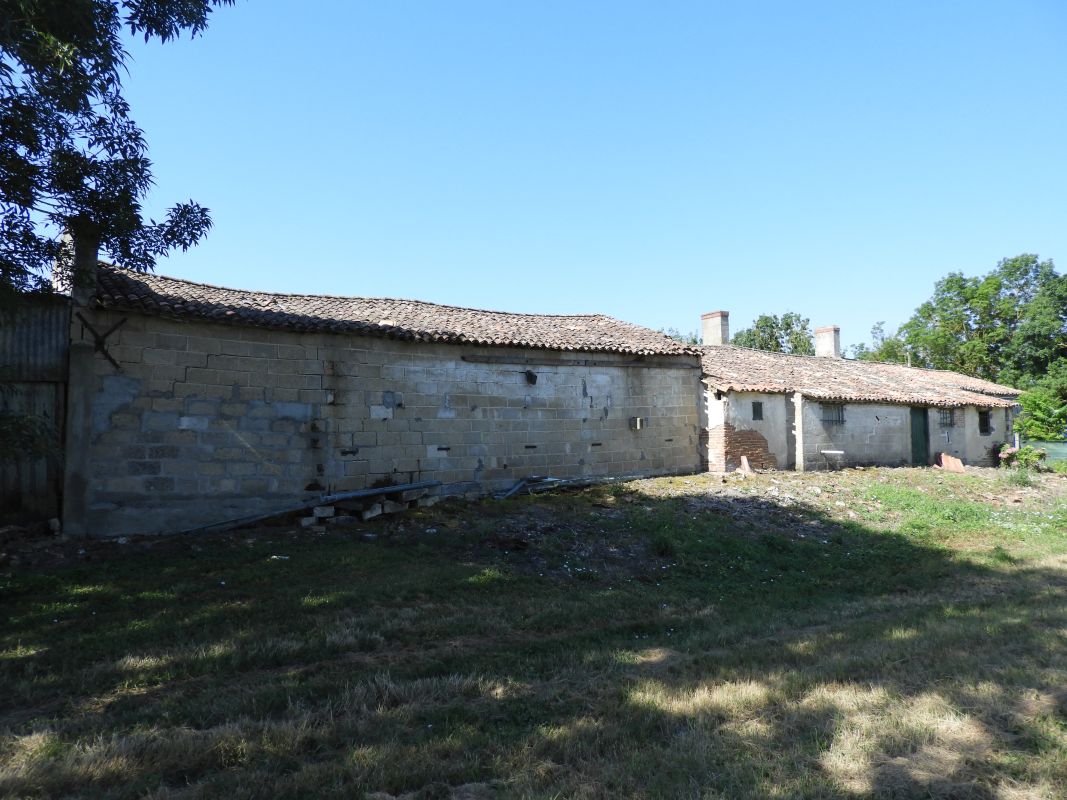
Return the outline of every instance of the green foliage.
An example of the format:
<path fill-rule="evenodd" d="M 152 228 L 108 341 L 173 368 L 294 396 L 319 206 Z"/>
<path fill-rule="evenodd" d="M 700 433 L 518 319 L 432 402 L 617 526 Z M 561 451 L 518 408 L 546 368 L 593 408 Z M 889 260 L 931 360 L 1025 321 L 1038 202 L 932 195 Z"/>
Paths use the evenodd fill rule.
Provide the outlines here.
<path fill-rule="evenodd" d="M 1007 471 L 1007 482 L 1009 485 L 1023 487 L 1030 487 L 1034 486 L 1034 481 L 1030 470 L 1022 467 L 1013 467 Z"/>
<path fill-rule="evenodd" d="M 1025 469 L 1036 469 L 1047 456 L 1047 451 L 1028 445 L 1021 447 L 1016 455 L 1016 461 L 1019 466 Z"/>
<path fill-rule="evenodd" d="M 1026 470 L 1037 469 L 1047 456 L 1047 451 L 1028 445 L 1018 448 L 1005 443 L 999 450 L 999 458 L 1002 465 L 1010 467 L 1016 467 Z"/>
<path fill-rule="evenodd" d="M 1020 387 L 1043 386 L 1067 402 L 1067 277 L 1056 272 L 1052 260 L 1040 261 L 1037 255 L 1025 254 L 1001 260 L 993 271 L 981 277 L 968 277 L 955 271 L 936 283 L 934 292 L 893 335 L 887 335 L 881 322 L 872 329 L 872 346 L 861 345 L 853 349 L 854 358 L 909 363 L 918 366 L 952 370 Z"/>
<path fill-rule="evenodd" d="M 880 321 L 873 326 L 871 332 L 872 344 L 871 348 L 864 344 L 854 345 L 851 353 L 852 357 L 860 360 L 908 364 L 909 360 L 907 344 L 896 334 L 886 334 L 884 327 L 884 322 Z"/>
<path fill-rule="evenodd" d="M 776 315 L 760 315 L 751 328 L 739 331 L 731 337 L 731 344 L 739 346 L 762 350 L 803 355 L 814 355 L 814 340 L 809 320 L 793 312 L 786 312 L 780 318 Z"/>
<path fill-rule="evenodd" d="M 1067 437 L 1067 402 L 1050 389 L 1039 386 L 1022 394 L 1019 399 L 1024 411 L 1015 422 L 1015 430 L 1028 439 L 1050 441 L 1061 440 Z"/>
<path fill-rule="evenodd" d="M 1051 464 L 1051 468 L 1054 473 L 1063 475 L 1067 475 L 1067 461 L 1056 461 Z"/>
<path fill-rule="evenodd" d="M 206 233 L 211 223 L 206 209 L 192 202 L 176 204 L 161 223 L 142 218 L 141 203 L 153 181 L 145 141 L 122 94 L 122 77 L 128 62 L 120 35 L 124 27 L 132 34 L 167 42 L 187 30 L 194 36 L 204 29 L 213 6 L 233 3 L 227 0 L 0 0 L 0 185 L 0 305 L 10 307 L 22 292 L 43 288 L 53 262 L 70 270 L 74 253 L 57 236 L 67 230 L 92 258 L 100 247 L 118 264 L 140 270 L 152 269 L 157 258 L 176 248 L 186 249 Z"/>
<path fill-rule="evenodd" d="M 697 345 L 701 343 L 700 337 L 696 331 L 692 331 L 686 334 L 681 333 L 677 328 L 671 327 L 659 329 L 659 332 L 664 334 L 677 341 L 687 345 Z"/>

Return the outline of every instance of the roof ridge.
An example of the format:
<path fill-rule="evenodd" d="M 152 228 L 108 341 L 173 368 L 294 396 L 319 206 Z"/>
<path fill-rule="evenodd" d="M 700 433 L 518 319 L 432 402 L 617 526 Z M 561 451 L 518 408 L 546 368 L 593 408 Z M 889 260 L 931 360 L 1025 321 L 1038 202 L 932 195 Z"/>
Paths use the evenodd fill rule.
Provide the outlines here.
<path fill-rule="evenodd" d="M 899 367 L 905 369 L 958 376 L 970 380 L 978 381 L 1005 388 L 1018 392 L 1016 388 L 989 379 L 972 376 L 953 370 L 929 367 L 914 366 L 895 362 L 860 359 L 841 356 L 833 359 L 823 356 L 772 351 L 730 344 L 721 344 L 719 345 L 700 345 L 699 348 L 726 348 L 764 354 L 776 357 L 789 357 L 803 359 L 820 359 L 832 364 L 836 361 L 854 364 L 873 364 Z M 973 389 L 966 391 L 977 391 Z"/>
<path fill-rule="evenodd" d="M 578 319 L 605 319 L 647 330 L 652 329 L 599 313 L 577 314 L 551 314 L 505 311 L 453 305 L 406 298 L 353 296 L 341 295 L 289 293 L 244 289 L 179 278 L 154 272 L 138 272 L 100 260 L 98 264 L 121 274 L 126 274 L 136 277 L 161 279 L 187 285 L 243 294 L 290 298 L 361 301 L 384 301 L 400 303 L 409 303 L 446 309 L 523 317 Z"/>

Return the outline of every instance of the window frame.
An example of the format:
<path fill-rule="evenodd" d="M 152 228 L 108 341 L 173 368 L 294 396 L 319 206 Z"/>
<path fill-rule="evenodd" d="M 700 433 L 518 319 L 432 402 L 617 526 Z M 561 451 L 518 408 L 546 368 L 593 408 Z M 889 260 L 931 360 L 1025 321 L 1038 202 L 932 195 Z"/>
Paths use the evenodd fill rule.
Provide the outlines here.
<path fill-rule="evenodd" d="M 752 401 L 751 408 L 751 417 L 753 421 L 764 421 L 763 410 L 763 401 Z"/>
<path fill-rule="evenodd" d="M 956 423 L 955 408 L 939 408 L 939 427 L 944 428 L 951 428 L 956 427 Z"/>
<path fill-rule="evenodd" d="M 992 435 L 993 431 L 992 416 L 992 411 L 988 409 L 984 410 L 980 409 L 978 411 L 978 427 L 979 435 L 986 436 Z"/>
<path fill-rule="evenodd" d="M 824 403 L 820 402 L 820 409 L 821 422 L 825 425 L 845 425 L 845 403 Z"/>

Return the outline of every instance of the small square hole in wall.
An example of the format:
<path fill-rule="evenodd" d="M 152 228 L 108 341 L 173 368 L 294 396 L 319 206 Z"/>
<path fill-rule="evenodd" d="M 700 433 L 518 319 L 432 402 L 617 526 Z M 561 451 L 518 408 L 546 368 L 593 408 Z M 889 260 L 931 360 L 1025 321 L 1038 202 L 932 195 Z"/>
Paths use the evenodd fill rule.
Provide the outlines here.
<path fill-rule="evenodd" d="M 754 421 L 763 420 L 763 403 L 760 401 L 752 401 L 752 418 Z"/>

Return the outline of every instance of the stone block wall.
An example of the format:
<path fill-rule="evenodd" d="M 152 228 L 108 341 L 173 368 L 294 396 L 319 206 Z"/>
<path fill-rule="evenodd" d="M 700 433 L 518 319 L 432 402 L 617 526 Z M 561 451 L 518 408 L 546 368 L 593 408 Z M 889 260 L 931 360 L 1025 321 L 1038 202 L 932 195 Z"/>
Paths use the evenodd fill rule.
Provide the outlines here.
<path fill-rule="evenodd" d="M 909 465 L 911 461 L 910 410 L 907 406 L 870 403 L 844 403 L 844 424 L 828 424 L 823 422 L 821 402 L 805 398 L 802 402 L 800 444 L 803 469 L 807 471 L 846 466 L 872 465 L 893 466 Z M 843 451 L 843 456 L 827 456 L 822 451 Z"/>
<path fill-rule="evenodd" d="M 979 416 L 979 409 L 970 406 L 964 409 L 957 409 L 956 418 L 962 422 L 961 431 L 955 440 L 963 442 L 963 454 L 959 456 L 966 464 L 982 466 L 996 466 L 999 462 L 999 450 L 1002 445 L 1013 441 L 1014 435 L 1013 428 L 1014 416 L 1011 409 L 990 409 L 991 428 L 987 434 L 980 433 Z M 931 431 L 936 431 L 931 420 Z"/>
<path fill-rule="evenodd" d="M 535 474 L 563 478 L 679 473 L 699 469 L 699 371 L 696 357 L 676 357 L 677 367 L 567 366 L 464 362 L 463 356 L 547 359 L 589 359 L 622 364 L 633 356 L 439 345 L 346 335 L 308 334 L 99 311 L 92 322 L 99 331 L 127 318 L 107 342 L 119 370 L 98 354 L 95 361 L 87 497 L 87 530 L 93 535 L 182 530 L 235 517 L 272 511 L 316 495 L 419 480 L 442 480 L 449 491 L 488 491 Z M 633 416 L 644 420 L 640 430 L 631 425 Z"/>

